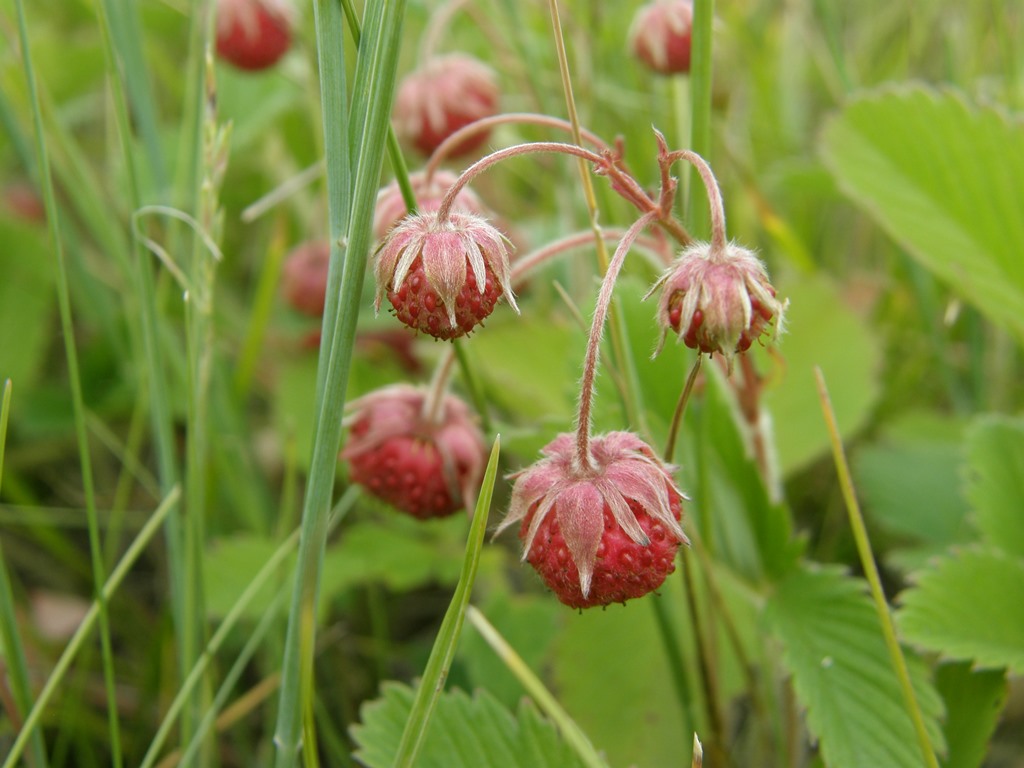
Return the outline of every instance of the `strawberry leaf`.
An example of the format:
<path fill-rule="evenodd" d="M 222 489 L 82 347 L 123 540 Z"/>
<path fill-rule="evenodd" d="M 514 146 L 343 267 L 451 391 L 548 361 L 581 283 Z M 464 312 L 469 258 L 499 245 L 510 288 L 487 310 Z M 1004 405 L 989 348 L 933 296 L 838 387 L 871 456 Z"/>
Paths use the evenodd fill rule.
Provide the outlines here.
<path fill-rule="evenodd" d="M 1012 556 L 1024 557 L 1024 450 L 1024 421 L 990 416 L 979 421 L 968 436 L 968 485 L 967 494 L 975 510 L 975 520 L 986 542 Z"/>
<path fill-rule="evenodd" d="M 1024 562 L 1009 557 L 997 550 L 977 548 L 957 553 L 916 576 L 916 585 L 900 596 L 899 626 L 907 640 L 950 659 L 972 660 L 978 666 L 995 668 L 1006 667 L 1017 674 L 1024 673 L 1024 613 L 1020 599 L 1024 592 Z"/>
<path fill-rule="evenodd" d="M 916 768 L 923 763 L 920 748 L 881 631 L 880 624 L 862 582 L 832 570 L 797 570 L 782 581 L 768 603 L 765 616 L 783 646 L 782 661 L 793 677 L 793 686 L 802 705 L 807 708 L 807 727 L 819 741 L 824 763 L 832 768 L 842 768 L 873 765 L 891 768 Z M 941 751 L 944 741 L 937 721 L 943 705 L 920 663 L 908 657 L 915 689 L 933 745 Z"/>
<path fill-rule="evenodd" d="M 514 715 L 485 690 L 478 690 L 471 699 L 464 691 L 455 689 L 443 693 L 438 700 L 431 725 L 416 760 L 417 768 L 570 768 L 583 765 L 576 753 L 561 740 L 554 726 L 541 716 L 528 698 L 522 700 Z M 398 743 L 411 710 L 415 693 L 414 689 L 398 682 L 387 682 L 382 687 L 382 697 L 364 705 L 361 710 L 362 723 L 352 727 L 352 736 L 359 747 L 354 756 L 367 768 L 391 768 L 395 763 Z"/>
<path fill-rule="evenodd" d="M 1020 179 L 1024 177 L 1024 124 L 993 108 L 975 108 L 955 93 L 917 87 L 873 92 L 855 100 L 825 126 L 821 147 L 826 161 L 844 192 L 874 217 L 891 236 L 925 266 L 992 319 L 1024 340 L 1024 223 Z"/>
<path fill-rule="evenodd" d="M 941 665 L 936 674 L 937 686 L 945 701 L 947 713 L 944 729 L 949 751 L 944 763 L 945 768 L 973 768 L 982 764 L 987 750 L 987 744 L 999 721 L 1008 690 L 1005 670 L 974 670 L 967 662 Z"/>

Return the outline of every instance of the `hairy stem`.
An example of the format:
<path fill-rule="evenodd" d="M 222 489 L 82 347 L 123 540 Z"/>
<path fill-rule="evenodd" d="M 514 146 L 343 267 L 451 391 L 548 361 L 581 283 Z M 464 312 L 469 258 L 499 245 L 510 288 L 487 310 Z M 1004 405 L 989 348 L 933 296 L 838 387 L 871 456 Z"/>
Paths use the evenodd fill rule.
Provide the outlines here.
<path fill-rule="evenodd" d="M 699 174 L 706 190 L 710 210 L 711 232 L 711 244 L 710 255 L 713 260 L 724 256 L 727 241 L 726 234 L 724 206 L 719 186 L 711 168 L 701 156 L 690 150 L 677 150 L 663 155 L 661 161 L 666 168 L 679 159 L 683 159 L 692 164 Z"/>
<path fill-rule="evenodd" d="M 580 400 L 576 426 L 576 453 L 574 459 L 574 469 L 584 473 L 593 469 L 593 461 L 590 452 L 591 411 L 595 387 L 596 374 L 601 340 L 605 322 L 610 306 L 615 282 L 627 255 L 634 241 L 645 228 L 656 220 L 659 212 L 653 211 L 646 214 L 632 224 L 620 242 L 609 264 L 604 276 L 598 297 L 589 334 L 581 384 Z"/>

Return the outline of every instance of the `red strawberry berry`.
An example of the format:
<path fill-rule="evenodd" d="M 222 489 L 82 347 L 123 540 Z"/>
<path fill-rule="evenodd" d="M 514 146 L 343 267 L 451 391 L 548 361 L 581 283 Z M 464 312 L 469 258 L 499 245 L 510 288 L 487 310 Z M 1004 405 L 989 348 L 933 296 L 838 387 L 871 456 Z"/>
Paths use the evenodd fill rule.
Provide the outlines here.
<path fill-rule="evenodd" d="M 494 71 L 475 58 L 462 54 L 450 54 L 430 59 L 424 67 L 407 75 L 399 85 L 394 108 L 395 127 L 398 135 L 426 155 L 430 154 L 447 138 L 459 129 L 477 120 L 498 114 L 499 91 Z M 486 141 L 489 132 L 483 131 L 459 143 L 449 155 L 454 156 L 471 153 Z"/>
<path fill-rule="evenodd" d="M 693 16 L 692 0 L 657 0 L 640 8 L 634 17 L 629 36 L 631 49 L 636 57 L 650 69 L 660 74 L 688 73 L 690 69 Z"/>
<path fill-rule="evenodd" d="M 397 316 L 406 325 L 445 341 L 469 333 L 490 314 L 501 295 L 518 312 L 511 289 L 507 239 L 484 219 L 475 215 L 453 210 L 443 222 L 434 210 L 405 218 L 394 227 L 378 249 L 375 263 L 376 289 L 375 306 L 378 310 L 385 292 Z"/>
<path fill-rule="evenodd" d="M 286 258 L 282 274 L 282 288 L 284 295 L 290 306 L 304 314 L 319 318 L 324 312 L 330 255 L 330 244 L 322 239 L 301 244 L 293 249 Z"/>
<path fill-rule="evenodd" d="M 216 39 L 217 54 L 222 58 L 243 70 L 256 71 L 268 68 L 285 55 L 291 45 L 293 8 L 288 0 L 218 0 Z"/>
<path fill-rule="evenodd" d="M 580 468 L 575 460 L 575 435 L 562 434 L 543 449 L 544 458 L 529 468 L 516 474 L 509 511 L 499 530 L 521 521 L 519 536 L 524 545 L 523 558 L 530 563 L 563 604 L 577 609 L 626 601 L 655 591 L 673 569 L 677 546 L 688 541 L 680 526 L 682 494 L 671 479 L 672 467 L 664 464 L 643 441 L 629 432 L 614 432 L 591 439 L 593 466 Z"/>
<path fill-rule="evenodd" d="M 463 507 L 467 491 L 478 483 L 484 466 L 485 448 L 483 437 L 466 405 L 452 395 L 445 395 L 435 417 L 428 413 L 426 390 L 406 385 L 392 385 L 350 403 L 351 415 L 345 419 L 350 428 L 348 441 L 340 456 L 349 463 L 350 479 L 378 498 L 419 519 L 447 516 Z"/>
<path fill-rule="evenodd" d="M 705 243 L 695 243 L 682 251 L 676 262 L 659 278 L 648 295 L 661 288 L 658 310 L 658 322 L 662 329 L 659 352 L 670 329 L 687 346 L 709 354 L 720 353 L 731 359 L 733 355 L 744 352 L 771 326 L 780 327 L 786 304 L 777 300 L 774 287 L 770 284 L 765 266 L 752 252 L 733 244 L 726 244 L 721 254 Z"/>

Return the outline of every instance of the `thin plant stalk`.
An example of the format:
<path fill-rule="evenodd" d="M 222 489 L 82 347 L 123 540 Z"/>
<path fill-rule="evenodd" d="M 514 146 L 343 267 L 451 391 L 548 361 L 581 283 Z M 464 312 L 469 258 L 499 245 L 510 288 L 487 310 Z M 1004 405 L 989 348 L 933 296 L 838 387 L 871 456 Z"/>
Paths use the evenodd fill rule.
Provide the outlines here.
<path fill-rule="evenodd" d="M 699 352 L 697 358 L 690 370 L 674 411 L 665 450 L 663 455 L 667 462 L 672 463 L 675 452 L 675 448 L 686 407 L 688 403 L 698 374 L 702 364 L 703 355 Z"/>
<path fill-rule="evenodd" d="M 649 601 L 654 611 L 655 616 L 669 668 L 671 678 L 676 697 L 680 704 L 683 715 L 684 732 L 691 732 L 696 728 L 697 718 L 693 697 L 687 677 L 682 646 L 675 628 L 672 623 L 670 612 L 664 600 L 657 599 Z"/>
<path fill-rule="evenodd" d="M 99 607 L 100 635 L 112 763 L 117 768 L 122 764 L 119 714 L 116 694 L 114 664 L 110 633 L 108 607 L 102 591 L 106 571 L 97 515 L 91 452 L 89 445 L 85 408 L 71 305 L 68 271 L 60 230 L 60 222 L 48 152 L 44 136 L 40 104 L 35 85 L 35 75 L 25 17 L 23 0 L 16 0 L 20 43 L 32 110 L 38 168 L 52 247 L 56 263 L 56 277 L 59 312 L 72 399 L 74 424 L 85 500 L 90 554 L 93 576 L 93 586 Z"/>
<path fill-rule="evenodd" d="M 13 742 L 1 768 L 14 768 L 41 721 L 43 712 L 65 677 L 70 667 L 98 622 L 100 614 L 100 602 L 106 603 L 113 597 L 143 551 L 164 523 L 166 518 L 179 502 L 181 495 L 180 487 L 176 486 L 163 500 L 129 546 L 103 586 L 99 596 L 94 600 L 59 658 L 26 718 L 21 730 Z"/>
<path fill-rule="evenodd" d="M 613 357 L 617 368 L 622 372 L 628 383 L 623 403 L 627 419 L 641 431 L 646 431 L 646 418 L 639 379 L 629 347 L 623 318 L 613 310 L 611 314 L 610 333 Z M 558 0 L 548 0 L 556 50 L 569 120 L 571 124 L 574 142 L 582 146 L 582 135 L 574 96 L 558 6 Z M 589 220 L 594 233 L 599 267 L 602 274 L 606 273 L 610 264 L 604 239 L 601 234 L 598 205 L 589 170 L 581 158 L 578 166 L 587 206 Z"/>
<path fill-rule="evenodd" d="M 303 711 L 311 710 L 315 612 L 327 530 L 327 520 L 341 440 L 342 419 L 371 232 L 372 215 L 382 164 L 398 55 L 405 0 L 380 0 L 367 6 L 354 79 L 356 93 L 350 114 L 346 100 L 343 9 L 333 0 L 318 0 L 314 7 L 324 124 L 331 254 L 316 394 L 317 414 L 310 471 L 303 511 L 297 568 L 282 664 L 282 681 L 275 735 L 277 768 L 294 767 L 301 745 Z"/>
<path fill-rule="evenodd" d="M 691 117 L 690 148 L 697 154 L 705 158 L 710 157 L 711 143 L 712 63 L 712 46 L 714 7 L 714 0 L 694 0 L 691 55 L 690 93 L 691 97 Z M 707 207 L 703 197 L 695 193 L 700 179 L 697 171 L 692 169 L 688 204 L 689 216 L 687 221 L 693 233 L 704 240 L 708 232 Z"/>
<path fill-rule="evenodd" d="M 433 711 L 444 687 L 460 636 L 477 571 L 484 541 L 500 451 L 500 435 L 494 441 L 475 508 L 459 580 L 448 609 L 445 614 L 417 691 L 397 749 L 394 764 L 395 768 L 412 768 L 425 739 Z"/>
<path fill-rule="evenodd" d="M 0 646 L 4 649 L 5 659 L 3 664 L 13 697 L 13 704 L 17 711 L 7 712 L 14 730 L 20 730 L 22 716 L 31 709 L 32 703 L 27 661 L 18 630 L 13 594 L 1 542 L 0 544 Z M 0 401 L 0 487 L 2 484 L 5 448 L 12 393 L 12 380 L 6 379 Z M 37 729 L 32 736 L 28 763 L 34 768 L 45 768 L 47 761 L 41 733 Z"/>
<path fill-rule="evenodd" d="M 586 735 L 519 655 L 498 631 L 475 606 L 469 605 L 466 612 L 470 622 L 537 704 L 540 709 L 555 723 L 564 738 L 588 768 L 607 768 L 608 764 L 598 753 Z"/>
<path fill-rule="evenodd" d="M 212 662 L 223 643 L 272 576 L 276 575 L 288 556 L 292 554 L 299 540 L 299 531 L 297 530 L 283 541 L 257 572 L 221 621 L 217 630 L 211 637 L 185 682 L 169 706 L 159 727 L 139 767 L 148 768 L 155 764 L 157 757 L 188 698 L 199 682 L 204 671 Z M 352 486 L 338 501 L 331 513 L 331 528 L 335 527 L 349 512 L 360 493 L 358 486 Z M 201 743 L 202 736 L 197 728 L 190 745 L 193 749 Z M 204 715 L 204 720 L 215 717 L 217 709 L 213 708 Z M 187 764 L 192 754 L 192 749 L 183 755 L 182 762 Z M 272 616 L 277 613 L 268 611 Z"/>
<path fill-rule="evenodd" d="M 860 509 L 835 416 L 823 373 L 817 366 L 815 372 L 820 402 L 826 422 L 840 486 L 847 510 L 860 561 L 868 583 L 893 668 L 897 676 L 908 713 L 912 722 L 924 762 L 930 768 L 938 768 L 939 764 L 926 729 L 924 718 L 915 694 L 904 655 L 897 636 L 894 624 L 884 592 L 864 520 Z"/>

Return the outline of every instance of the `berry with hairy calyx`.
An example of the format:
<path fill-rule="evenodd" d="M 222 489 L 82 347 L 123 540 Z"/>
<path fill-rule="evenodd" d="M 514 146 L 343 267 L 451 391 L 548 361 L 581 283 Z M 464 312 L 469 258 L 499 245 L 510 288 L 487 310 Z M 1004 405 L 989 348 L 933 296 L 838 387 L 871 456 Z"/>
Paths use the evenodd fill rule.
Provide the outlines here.
<path fill-rule="evenodd" d="M 688 73 L 690 69 L 693 19 L 693 6 L 691 0 L 657 0 L 640 8 L 634 17 L 629 36 L 631 51 L 648 68 L 660 74 Z"/>
<path fill-rule="evenodd" d="M 439 170 L 428 178 L 424 171 L 409 174 L 409 180 L 416 202 L 418 212 L 437 211 L 448 189 L 456 182 L 458 177 L 450 171 Z M 400 221 L 406 216 L 408 210 L 397 181 L 393 181 L 378 192 L 374 216 L 374 235 L 379 241 Z M 453 209 L 486 217 L 488 212 L 486 207 L 476 194 L 467 187 L 462 187 L 458 192 L 453 203 Z"/>
<path fill-rule="evenodd" d="M 485 446 L 482 434 L 473 419 L 469 408 L 455 396 L 445 395 L 435 409 L 427 404 L 428 392 L 424 389 L 403 384 L 386 387 L 351 402 L 345 422 L 349 429 L 349 437 L 340 457 L 348 463 L 350 479 L 378 498 L 419 519 L 447 516 L 464 507 L 467 491 L 478 484 L 485 462 Z"/>
<path fill-rule="evenodd" d="M 376 281 L 375 308 L 379 310 L 382 298 L 386 294 L 399 320 L 408 326 L 445 341 L 469 333 L 490 314 L 501 296 L 518 312 L 510 284 L 509 243 L 503 235 L 483 218 L 453 209 L 444 219 L 430 211 L 405 218 L 393 228 L 376 252 L 374 266 Z"/>
<path fill-rule="evenodd" d="M 495 73 L 492 69 L 473 57 L 462 54 L 450 54 L 431 58 L 422 68 L 407 75 L 399 85 L 395 101 L 394 116 L 396 131 L 400 137 L 423 153 L 428 155 L 457 130 L 477 120 L 498 114 L 499 90 Z M 453 156 L 472 152 L 485 142 L 488 134 L 485 130 L 459 143 L 449 154 Z"/>
<path fill-rule="evenodd" d="M 286 257 L 282 273 L 282 290 L 286 300 L 291 307 L 304 314 L 319 318 L 324 312 L 330 255 L 330 244 L 324 240 L 312 240 L 296 246 Z"/>
<path fill-rule="evenodd" d="M 216 49 L 219 56 L 240 69 L 254 71 L 265 69 L 273 65 L 284 56 L 291 44 L 293 21 L 293 8 L 289 0 L 217 0 Z"/>
<path fill-rule="evenodd" d="M 780 326 L 785 307 L 776 297 L 775 288 L 770 284 L 764 264 L 750 251 L 730 243 L 718 255 L 708 243 L 695 243 L 682 251 L 676 261 L 655 284 L 651 292 L 660 289 L 657 316 L 662 332 L 659 351 L 670 329 L 688 347 L 708 353 L 720 353 L 728 358 L 746 351 L 768 328 Z"/>
<path fill-rule="evenodd" d="M 498 531 L 519 522 L 524 557 L 563 603 L 576 609 L 604 605 L 639 597 L 656 590 L 673 570 L 678 545 L 689 543 L 680 525 L 682 494 L 672 479 L 673 468 L 659 460 L 649 446 L 633 433 L 618 431 L 590 438 L 589 465 L 579 465 L 575 435 L 561 434 L 543 449 L 543 459 L 516 475 L 509 510 Z"/>

